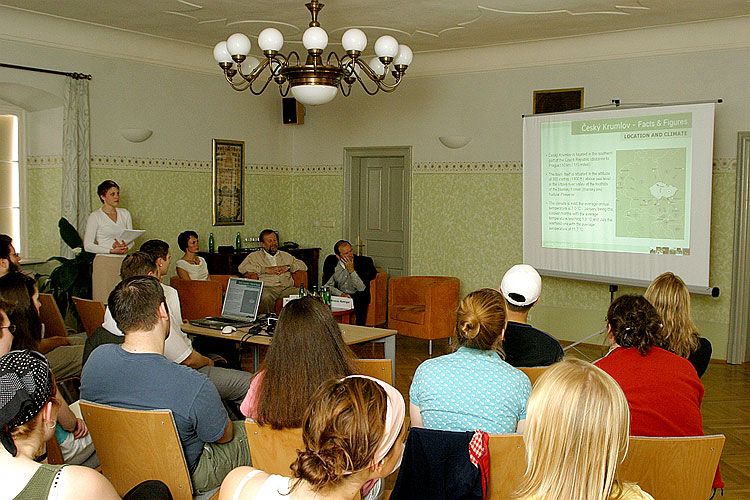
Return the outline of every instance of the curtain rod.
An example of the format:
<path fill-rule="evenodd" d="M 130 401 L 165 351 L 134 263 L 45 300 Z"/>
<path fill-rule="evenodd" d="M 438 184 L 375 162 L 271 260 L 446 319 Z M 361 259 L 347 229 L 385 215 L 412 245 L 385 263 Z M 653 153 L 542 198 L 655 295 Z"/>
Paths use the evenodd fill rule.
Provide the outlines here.
<path fill-rule="evenodd" d="M 52 74 L 66 76 L 79 80 L 85 79 L 86 80 L 91 80 L 93 75 L 74 72 L 64 72 L 60 71 L 37 68 L 23 66 L 4 63 L 0 63 L 0 67 L 30 71 Z"/>

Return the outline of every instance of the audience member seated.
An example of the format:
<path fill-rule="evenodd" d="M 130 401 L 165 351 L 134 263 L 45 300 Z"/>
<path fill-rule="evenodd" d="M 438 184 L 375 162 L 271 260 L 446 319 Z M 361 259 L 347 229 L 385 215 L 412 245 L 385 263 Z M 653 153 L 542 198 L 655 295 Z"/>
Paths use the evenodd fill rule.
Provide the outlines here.
<path fill-rule="evenodd" d="M 312 394 L 322 382 L 331 378 L 340 378 L 356 373 L 357 367 L 353 353 L 343 341 L 339 327 L 329 308 L 316 298 L 305 297 L 291 301 L 283 308 L 276 325 L 269 349 L 259 370 L 253 379 L 241 408 L 242 413 L 260 423 L 270 425 L 275 429 L 300 427 Z"/>
<path fill-rule="evenodd" d="M 214 385 L 223 399 L 239 406 L 249 387 L 251 374 L 243 371 L 214 366 L 214 361 L 193 349 L 191 341 L 181 329 L 182 321 L 179 298 L 175 289 L 167 285 L 161 284 L 165 295 L 167 308 L 170 319 L 169 332 L 164 350 L 164 356 L 169 360 L 189 367 L 199 371 L 208 377 Z M 159 240 L 151 240 L 141 245 L 141 251 L 135 252 L 124 260 L 121 272 L 122 280 L 136 276 L 152 276 L 159 279 L 167 272 L 169 264 L 169 249 L 167 244 Z M 103 327 L 107 332 L 120 337 L 122 344 L 123 335 L 114 318 L 109 305 L 105 312 Z M 112 338 L 103 332 L 101 339 L 106 340 Z"/>
<path fill-rule="evenodd" d="M 503 342 L 506 362 L 516 367 L 548 366 L 564 358 L 564 352 L 558 340 L 546 333 L 531 326 L 527 322 L 530 309 L 539 301 L 543 281 L 537 271 L 531 265 L 519 264 L 510 268 L 503 277 L 500 288 L 506 301 L 508 312 L 508 321 Z"/>
<path fill-rule="evenodd" d="M 628 403 L 618 384 L 606 373 L 587 362 L 571 359 L 552 366 L 539 378 L 528 402 L 526 427 L 524 434 L 527 469 L 519 489 L 513 497 L 528 500 L 653 500 L 653 497 L 634 484 L 620 482 L 617 478 L 617 469 L 627 453 L 629 434 L 629 417 Z"/>
<path fill-rule="evenodd" d="M 81 383 L 81 398 L 89 401 L 123 408 L 140 409 L 171 409 L 195 491 L 200 494 L 218 487 L 227 473 L 237 466 L 250 464 L 249 450 L 242 422 L 231 422 L 216 388 L 204 374 L 170 361 L 164 357 L 165 340 L 169 334 L 170 319 L 163 288 L 156 278 L 149 276 L 135 276 L 120 282 L 109 296 L 108 305 L 119 329 L 124 332 L 125 339 L 122 345 L 110 344 L 99 346 L 90 356 L 83 371 Z M 138 436 L 123 436 L 123 439 L 134 439 Z"/>
<path fill-rule="evenodd" d="M 1 277 L 11 272 L 20 272 L 20 256 L 16 251 L 12 244 L 12 240 L 10 236 L 4 234 L 0 234 L 0 277 Z"/>
<path fill-rule="evenodd" d="M 15 331 L 15 325 L 12 325 L 8 316 L 13 310 L 14 307 L 0 299 L 0 356 L 2 356 L 11 350 L 13 339 L 13 334 Z"/>
<path fill-rule="evenodd" d="M 658 312 L 643 296 L 623 295 L 612 302 L 607 312 L 607 331 L 611 348 L 608 355 L 594 363 L 613 377 L 623 389 L 629 405 L 631 414 L 630 433 L 636 436 L 674 437 L 703 435 L 702 418 L 700 411 L 704 390 L 695 369 L 689 361 L 663 348 L 665 342 L 661 335 L 662 324 Z M 723 487 L 718 469 L 713 488 Z"/>
<path fill-rule="evenodd" d="M 451 343 L 456 352 L 424 361 L 417 369 L 409 392 L 411 426 L 450 431 L 469 431 L 480 429 L 488 433 L 510 433 L 522 431 L 526 412 L 526 403 L 532 388 L 527 375 L 503 361 L 502 341 L 506 322 L 506 308 L 504 298 L 497 290 L 482 289 L 471 293 L 460 303 L 457 313 L 455 338 Z"/>
<path fill-rule="evenodd" d="M 20 272 L 12 272 L 0 278 L 0 298 L 14 306 L 14 311 L 9 319 L 16 327 L 12 349 L 29 349 L 42 352 L 48 360 L 56 377 L 61 380 L 67 378 L 80 376 L 81 370 L 81 360 L 85 339 L 77 336 L 44 338 L 44 327 L 39 318 L 38 311 L 41 306 L 38 289 L 35 280 Z"/>
<path fill-rule="evenodd" d="M 266 229 L 261 232 L 259 237 L 262 249 L 250 253 L 239 266 L 239 272 L 247 278 L 258 279 L 264 282 L 260 306 L 260 311 L 264 313 L 274 313 L 276 300 L 298 293 L 291 274 L 297 271 L 306 271 L 307 267 L 305 263 L 286 252 L 278 250 L 278 239 L 274 230 Z"/>
<path fill-rule="evenodd" d="M 179 234 L 178 239 L 178 246 L 184 253 L 183 257 L 176 262 L 176 271 L 179 278 L 187 280 L 196 280 L 205 281 L 209 279 L 209 274 L 206 261 L 198 255 L 199 249 L 199 240 L 196 232 L 189 230 Z"/>
<path fill-rule="evenodd" d="M 340 240 L 334 246 L 335 255 L 329 255 L 324 262 L 323 269 L 322 282 L 331 289 L 333 295 L 348 297 L 353 299 L 354 310 L 356 318 L 356 324 L 365 325 L 367 317 L 367 312 L 370 301 L 370 282 L 377 276 L 377 271 L 371 258 L 354 254 L 352 246 L 348 241 Z"/>
<path fill-rule="evenodd" d="M 38 293 L 34 280 L 21 273 L 12 273 L 0 278 L 0 295 L 6 301 L 10 302 L 11 313 L 8 317 L 9 323 L 13 325 L 13 340 L 11 350 L 20 350 L 24 349 L 35 350 L 40 343 L 42 325 L 39 316 L 40 303 L 38 299 Z M 94 455 L 94 446 L 90 435 L 83 420 L 75 416 L 61 395 L 57 395 L 57 403 L 59 407 L 57 428 L 55 434 L 60 447 L 63 458 L 66 462 L 77 465 L 82 464 L 93 467 L 98 466 L 98 461 Z M 53 354 L 54 350 L 47 355 Z"/>
<path fill-rule="evenodd" d="M 104 476 L 91 469 L 74 465 L 49 465 L 36 462 L 44 449 L 44 443 L 53 436 L 59 408 L 54 379 L 45 358 L 36 352 L 25 350 L 10 352 L 0 358 L 0 442 L 4 445 L 0 449 L 0 480 L 3 492 L 2 498 L 13 498 L 19 500 L 55 499 L 98 500 L 118 500 L 119 496 Z M 163 500 L 172 498 L 168 488 L 162 482 L 148 481 L 133 488 L 124 498 L 132 500 L 141 499 Z"/>
<path fill-rule="evenodd" d="M 239 468 L 229 473 L 222 486 L 219 500 L 260 500 L 294 498 L 309 498 L 324 499 L 355 498 L 357 492 L 376 479 L 386 477 L 398 467 L 403 451 L 405 407 L 403 397 L 395 388 L 381 381 L 360 375 L 355 375 L 342 379 L 334 378 L 321 385 L 313 395 L 304 417 L 303 432 L 304 450 L 298 452 L 298 457 L 291 467 L 292 477 L 272 475 L 250 467 Z"/>
<path fill-rule="evenodd" d="M 690 305 L 691 301 L 689 291 L 681 278 L 670 272 L 666 272 L 656 278 L 649 286 L 644 296 L 656 309 L 662 320 L 662 334 L 665 344 L 665 348 L 678 355 L 688 359 L 695 368 L 700 378 L 705 372 L 711 359 L 712 349 L 710 341 L 699 336 L 698 330 L 691 316 Z"/>

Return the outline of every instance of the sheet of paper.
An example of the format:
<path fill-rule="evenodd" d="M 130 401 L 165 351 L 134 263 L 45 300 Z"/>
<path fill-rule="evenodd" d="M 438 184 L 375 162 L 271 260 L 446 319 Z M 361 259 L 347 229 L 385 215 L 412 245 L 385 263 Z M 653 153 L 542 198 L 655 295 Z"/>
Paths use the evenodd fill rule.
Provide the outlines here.
<path fill-rule="evenodd" d="M 146 232 L 145 230 L 138 230 L 126 229 L 122 231 L 117 239 L 124 242 L 128 245 L 134 241 Z"/>

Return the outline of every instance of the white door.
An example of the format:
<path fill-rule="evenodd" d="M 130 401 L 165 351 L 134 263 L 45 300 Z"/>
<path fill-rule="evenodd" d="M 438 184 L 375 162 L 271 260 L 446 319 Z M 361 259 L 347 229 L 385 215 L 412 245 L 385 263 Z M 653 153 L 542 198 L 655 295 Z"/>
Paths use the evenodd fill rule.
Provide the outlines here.
<path fill-rule="evenodd" d="M 411 159 L 411 148 L 346 148 L 345 182 L 348 193 L 344 227 L 349 227 L 348 239 L 352 242 L 356 253 L 371 257 L 377 267 L 385 270 L 390 278 L 408 275 L 409 235 L 409 187 Z"/>

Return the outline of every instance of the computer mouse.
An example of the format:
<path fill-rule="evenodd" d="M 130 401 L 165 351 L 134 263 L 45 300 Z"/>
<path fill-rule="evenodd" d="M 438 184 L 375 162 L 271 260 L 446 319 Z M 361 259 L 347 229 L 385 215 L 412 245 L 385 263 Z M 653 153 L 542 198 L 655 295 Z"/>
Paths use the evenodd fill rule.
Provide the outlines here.
<path fill-rule="evenodd" d="M 230 335 L 236 332 L 237 330 L 236 328 L 230 325 L 227 325 L 222 328 L 221 333 L 225 335 Z"/>

